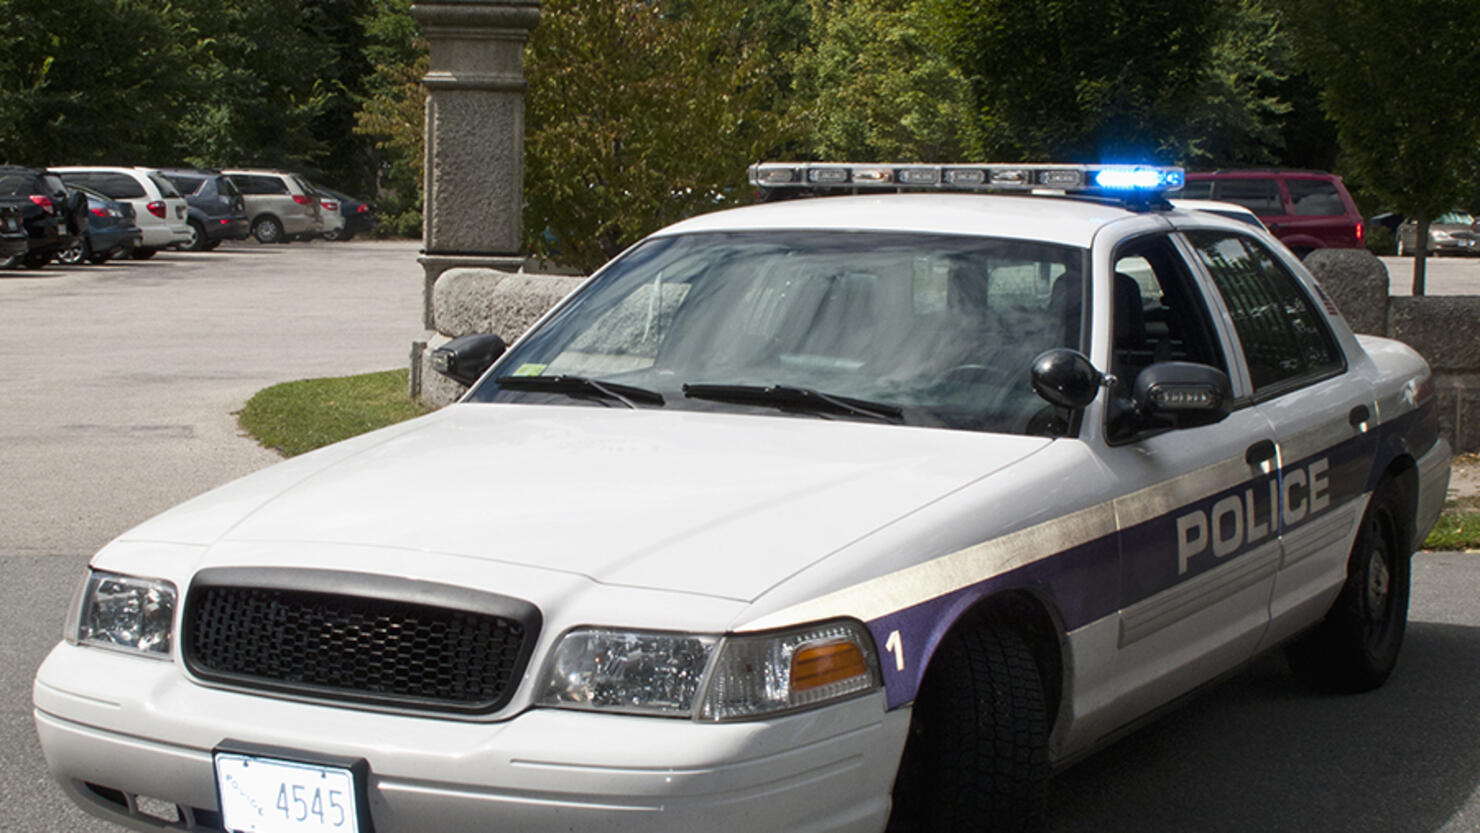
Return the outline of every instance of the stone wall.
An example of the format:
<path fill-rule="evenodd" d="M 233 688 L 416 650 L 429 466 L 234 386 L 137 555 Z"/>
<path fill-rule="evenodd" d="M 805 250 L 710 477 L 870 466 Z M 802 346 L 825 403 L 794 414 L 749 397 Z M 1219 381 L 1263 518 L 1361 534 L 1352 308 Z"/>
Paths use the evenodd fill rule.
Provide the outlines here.
<path fill-rule="evenodd" d="M 464 386 L 433 371 L 430 367 L 430 351 L 454 338 L 477 333 L 495 333 L 510 345 L 537 320 L 584 281 L 585 277 L 500 271 L 488 268 L 453 268 L 436 277 L 426 315 L 433 328 L 427 338 L 413 344 L 411 393 L 428 405 L 441 406 L 456 400 L 466 390 Z"/>
<path fill-rule="evenodd" d="M 1388 296 L 1389 276 L 1382 262 L 1364 250 L 1315 250 L 1304 260 L 1356 332 L 1390 337 L 1404 342 L 1422 354 L 1433 369 L 1439 402 L 1439 420 L 1442 433 L 1456 452 L 1480 452 L 1480 336 L 1480 296 Z"/>

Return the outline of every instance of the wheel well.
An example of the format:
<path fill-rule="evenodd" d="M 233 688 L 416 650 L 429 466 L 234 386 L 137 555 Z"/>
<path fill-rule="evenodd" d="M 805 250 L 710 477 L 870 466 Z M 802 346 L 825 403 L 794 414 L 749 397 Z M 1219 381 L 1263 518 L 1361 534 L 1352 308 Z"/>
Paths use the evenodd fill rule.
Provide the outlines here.
<path fill-rule="evenodd" d="M 266 219 L 270 219 L 282 226 L 282 222 L 276 215 L 270 212 L 264 212 L 255 216 L 251 219 L 250 226 L 255 228 L 258 223 Z"/>
<path fill-rule="evenodd" d="M 1012 590 L 980 600 L 956 620 L 950 629 L 986 627 L 1000 627 L 1012 629 L 1024 637 L 1032 648 L 1047 699 L 1048 712 L 1051 721 L 1057 715 L 1063 694 L 1064 666 L 1063 642 L 1060 635 L 1063 630 L 1048 604 L 1029 590 Z"/>
<path fill-rule="evenodd" d="M 1417 533 L 1415 528 L 1419 487 L 1418 475 L 1416 463 L 1411 456 L 1403 454 L 1391 461 L 1383 474 L 1382 480 L 1392 482 L 1397 490 L 1399 502 L 1403 512 L 1398 521 L 1403 527 L 1398 531 L 1402 539 L 1410 542 L 1410 546 L 1417 547 L 1421 542 L 1415 540 Z"/>

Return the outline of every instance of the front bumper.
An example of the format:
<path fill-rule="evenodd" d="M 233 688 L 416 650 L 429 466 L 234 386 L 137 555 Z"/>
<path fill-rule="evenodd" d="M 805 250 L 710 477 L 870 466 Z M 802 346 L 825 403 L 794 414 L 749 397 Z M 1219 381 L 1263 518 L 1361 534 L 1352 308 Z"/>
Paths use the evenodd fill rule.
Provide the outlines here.
<path fill-rule="evenodd" d="M 886 712 L 882 692 L 819 709 L 765 721 L 715 724 L 537 708 L 496 723 L 388 714 L 308 704 L 208 688 L 189 681 L 177 664 L 62 643 L 56 647 L 38 671 L 33 693 L 36 727 L 50 768 L 67 793 L 93 814 L 142 830 L 159 830 L 161 824 L 139 807 L 178 805 L 182 829 L 220 829 L 211 750 L 228 740 L 365 760 L 368 764 L 367 799 L 375 833 L 426 831 L 641 831 L 882 831 L 887 820 L 893 779 L 908 728 L 909 709 Z"/>

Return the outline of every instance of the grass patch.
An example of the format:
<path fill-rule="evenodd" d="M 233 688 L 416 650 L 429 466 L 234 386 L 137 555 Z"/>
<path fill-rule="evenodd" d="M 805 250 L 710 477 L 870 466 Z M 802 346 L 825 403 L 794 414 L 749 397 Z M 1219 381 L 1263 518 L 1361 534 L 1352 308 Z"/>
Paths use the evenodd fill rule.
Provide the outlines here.
<path fill-rule="evenodd" d="M 239 415 L 240 425 L 261 444 L 290 457 L 364 433 L 428 413 L 432 410 L 407 396 L 408 371 L 403 369 L 346 377 L 303 380 L 276 385 L 260 391 L 249 400 Z"/>
<path fill-rule="evenodd" d="M 1423 544 L 1423 549 L 1440 550 L 1473 550 L 1480 549 L 1480 512 L 1463 510 L 1455 507 L 1451 504 L 1441 515 Z"/>

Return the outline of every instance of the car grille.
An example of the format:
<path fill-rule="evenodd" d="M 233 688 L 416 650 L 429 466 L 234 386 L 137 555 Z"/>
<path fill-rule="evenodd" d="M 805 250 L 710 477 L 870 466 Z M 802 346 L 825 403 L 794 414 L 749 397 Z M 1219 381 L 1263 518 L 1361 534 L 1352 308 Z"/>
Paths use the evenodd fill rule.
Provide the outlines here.
<path fill-rule="evenodd" d="M 402 708 L 478 713 L 493 712 L 507 703 L 520 679 L 538 628 L 538 614 L 532 606 L 500 596 L 485 596 L 459 588 L 408 582 L 406 591 L 398 590 L 399 580 L 310 571 L 286 571 L 294 577 L 268 574 L 272 580 L 235 584 L 219 573 L 192 584 L 185 615 L 183 649 L 188 667 L 200 678 L 236 686 L 332 700 Z M 373 596 L 307 587 L 300 582 L 331 586 L 358 582 L 372 585 Z"/>

